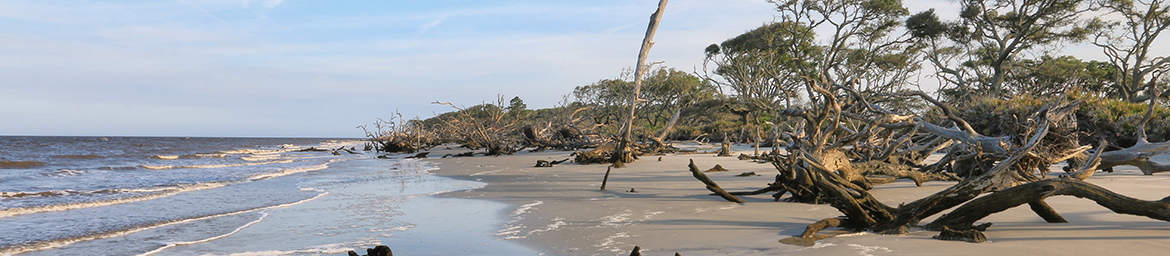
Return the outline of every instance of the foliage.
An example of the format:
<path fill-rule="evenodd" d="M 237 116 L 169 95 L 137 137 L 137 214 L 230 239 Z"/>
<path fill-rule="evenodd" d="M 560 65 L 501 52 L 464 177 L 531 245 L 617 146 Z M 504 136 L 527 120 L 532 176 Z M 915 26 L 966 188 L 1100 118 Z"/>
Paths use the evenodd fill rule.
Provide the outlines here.
<path fill-rule="evenodd" d="M 1053 47 L 1065 42 L 1077 42 L 1085 40 L 1088 36 L 1102 28 L 1104 23 L 1098 19 L 1081 20 L 1080 15 L 1093 10 L 1085 0 L 1029 1 L 1015 0 L 960 0 L 960 14 L 955 21 L 941 22 L 932 10 L 911 16 L 907 27 L 921 44 L 929 48 L 927 58 L 937 69 L 936 76 L 945 83 L 940 91 L 950 99 L 959 100 L 978 95 L 988 95 L 994 97 L 1006 97 L 1011 95 L 1004 82 L 1009 79 L 1013 65 L 1017 63 L 1029 52 L 1044 52 L 1047 47 Z"/>
<path fill-rule="evenodd" d="M 663 129 L 676 112 L 700 102 L 711 100 L 717 97 L 717 90 L 710 84 L 688 73 L 668 68 L 658 68 L 647 73 L 639 99 L 643 100 L 636 111 L 635 133 L 648 134 L 656 133 Z M 590 117 L 581 124 L 585 127 L 590 127 L 603 133 L 616 134 L 628 108 L 628 100 L 633 91 L 633 82 L 627 79 L 604 79 L 589 85 L 576 87 L 570 97 L 570 106 L 589 106 L 581 114 Z M 680 117 L 683 121 L 689 119 Z"/>
<path fill-rule="evenodd" d="M 1107 90 L 1111 96 L 1120 98 L 1133 102 L 1140 102 L 1151 96 L 1150 89 L 1161 92 L 1163 96 L 1170 95 L 1170 88 L 1161 80 L 1170 69 L 1170 59 L 1163 56 L 1151 56 L 1151 50 L 1158 45 L 1155 43 L 1159 34 L 1170 27 L 1170 7 L 1164 0 L 1137 1 L 1124 0 L 1102 0 L 1102 7 L 1121 17 L 1121 20 L 1109 22 L 1106 29 L 1099 32 L 1094 39 L 1093 44 L 1101 47 L 1113 67 L 1119 70 L 1120 75 L 1116 76 L 1114 85 Z"/>
<path fill-rule="evenodd" d="M 1097 61 L 1083 61 L 1071 56 L 1064 56 L 1056 57 L 1045 55 L 1038 59 L 1021 60 L 1011 66 L 1011 76 L 1008 76 L 1004 82 L 1004 89 L 1015 95 L 1026 95 L 1034 97 L 1057 97 L 1071 90 L 1098 92 L 1103 92 L 1108 88 L 1115 86 L 1115 82 L 1120 71 L 1108 63 Z"/>
<path fill-rule="evenodd" d="M 815 34 L 812 29 L 805 24 L 794 22 L 776 22 L 767 24 L 725 41 L 718 45 L 713 44 L 706 49 L 705 65 L 715 64 L 713 73 L 718 77 L 705 76 L 706 79 L 731 90 L 737 99 L 757 109 L 770 109 L 780 105 L 791 106 L 794 101 L 799 102 L 798 89 L 801 81 L 799 77 L 813 75 L 802 71 L 802 67 L 813 66 L 817 61 L 821 49 L 814 44 Z"/>

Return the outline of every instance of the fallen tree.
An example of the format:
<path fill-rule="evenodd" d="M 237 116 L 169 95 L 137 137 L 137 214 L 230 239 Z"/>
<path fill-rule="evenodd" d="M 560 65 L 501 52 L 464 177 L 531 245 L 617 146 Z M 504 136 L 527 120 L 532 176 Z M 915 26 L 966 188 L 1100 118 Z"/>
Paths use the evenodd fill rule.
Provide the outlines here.
<path fill-rule="evenodd" d="M 437 134 L 423 127 L 418 120 L 407 120 L 399 113 L 395 113 L 390 120 L 378 118 L 374 123 L 373 131 L 369 130 L 368 125 L 357 126 L 369 137 L 374 149 L 379 152 L 396 153 L 414 153 L 421 150 L 428 150 L 438 144 Z"/>
<path fill-rule="evenodd" d="M 762 189 L 746 192 L 717 192 L 713 181 L 695 176 L 710 189 L 730 201 L 743 202 L 734 196 L 776 192 L 775 199 L 790 194 L 786 201 L 832 205 L 845 216 L 824 219 L 809 225 L 800 237 L 811 238 L 821 230 L 838 227 L 888 234 L 903 234 L 911 226 L 946 232 L 936 238 L 950 240 L 983 241 L 982 233 L 990 224 L 974 225 L 977 221 L 991 214 L 1025 204 L 1048 222 L 1066 222 L 1044 199 L 1052 196 L 1067 195 L 1089 199 L 1118 213 L 1138 215 L 1161 220 L 1170 220 L 1170 198 L 1157 201 L 1146 201 L 1120 195 L 1085 181 L 1097 170 L 1123 164 L 1137 166 L 1147 174 L 1166 170 L 1164 165 L 1149 161 L 1150 156 L 1167 152 L 1170 142 L 1148 143 L 1142 134 L 1136 146 L 1104 153 L 1105 143 L 1100 143 L 1092 155 L 1087 154 L 1093 146 L 1079 144 L 1074 113 L 1080 101 L 1055 100 L 1023 120 L 1014 134 L 991 136 L 980 134 L 946 105 L 921 92 L 902 93 L 902 97 L 920 98 L 935 106 L 947 119 L 942 126 L 914 116 L 897 114 L 865 102 L 863 98 L 852 98 L 857 104 L 842 106 L 840 97 L 851 97 L 846 86 L 834 85 L 822 79 L 808 85 L 817 93 L 811 108 L 788 108 L 780 113 L 799 119 L 798 129 L 781 135 L 792 142 L 768 156 L 778 172 L 775 182 Z M 868 192 L 873 186 L 890 182 L 897 179 L 910 179 L 919 185 L 928 181 L 959 181 L 951 187 L 914 201 L 892 206 L 880 202 Z M 1067 173 L 1056 177 L 1048 177 L 1050 166 L 1060 162 L 1069 162 Z M 947 153 L 936 163 L 924 164 L 925 157 L 940 151 Z M 924 226 L 919 221 L 953 208 L 951 212 Z M 861 124 L 858 129 L 845 128 L 850 123 Z"/>

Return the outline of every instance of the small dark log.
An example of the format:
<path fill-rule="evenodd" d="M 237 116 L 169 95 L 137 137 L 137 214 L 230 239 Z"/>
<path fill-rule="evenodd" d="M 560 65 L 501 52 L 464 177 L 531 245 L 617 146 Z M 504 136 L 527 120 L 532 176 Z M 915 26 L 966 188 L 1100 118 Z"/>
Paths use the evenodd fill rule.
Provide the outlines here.
<path fill-rule="evenodd" d="M 704 172 L 723 172 L 730 171 L 718 164 L 716 165 L 710 169 Z"/>
<path fill-rule="evenodd" d="M 556 164 L 559 164 L 565 162 L 569 160 L 567 157 L 566 159 L 560 160 L 549 161 L 545 160 L 537 160 L 537 164 L 533 167 L 551 167 Z"/>
<path fill-rule="evenodd" d="M 827 218 L 814 223 L 807 226 L 805 231 L 799 236 L 802 238 L 809 238 L 813 237 L 816 233 L 829 228 L 840 227 L 844 225 L 846 221 L 842 218 Z"/>
<path fill-rule="evenodd" d="M 406 157 L 404 158 L 409 158 L 413 159 L 418 158 L 427 158 L 427 155 L 431 152 L 421 152 L 423 153 L 419 153 L 413 156 Z"/>
<path fill-rule="evenodd" d="M 384 245 L 379 245 L 375 247 L 367 249 L 367 256 L 394 256 L 391 250 L 388 246 Z M 347 251 L 348 256 L 361 256 L 354 251 Z"/>
<path fill-rule="evenodd" d="M 715 193 L 725 199 L 732 202 L 741 203 L 741 204 L 746 202 L 739 198 L 732 195 L 718 186 L 718 185 L 699 170 L 692 160 L 691 160 L 689 165 L 689 169 L 692 173 L 694 177 L 705 184 L 707 189 Z"/>
<path fill-rule="evenodd" d="M 757 190 L 753 191 L 745 192 L 729 192 L 729 194 L 734 195 L 755 195 L 776 191 L 780 191 L 785 189 L 784 185 L 782 184 L 773 184 L 771 186 Z"/>
<path fill-rule="evenodd" d="M 607 170 L 604 176 L 602 185 L 601 186 L 600 190 L 604 191 L 607 184 L 607 181 L 610 173 L 613 167 L 613 165 L 612 165 L 608 167 L 607 166 Z"/>
<path fill-rule="evenodd" d="M 940 234 L 932 238 L 941 240 L 960 241 L 965 241 L 975 243 L 981 243 L 986 242 L 986 238 L 984 234 L 978 230 L 972 229 L 960 231 L 953 230 L 949 228 L 944 227 Z"/>
<path fill-rule="evenodd" d="M 392 253 L 391 249 L 387 246 L 383 245 L 379 245 L 372 249 L 367 249 L 368 256 L 392 256 Z"/>
<path fill-rule="evenodd" d="M 630 255 L 631 256 L 641 256 L 640 250 L 642 249 L 639 246 L 635 246 Z"/>

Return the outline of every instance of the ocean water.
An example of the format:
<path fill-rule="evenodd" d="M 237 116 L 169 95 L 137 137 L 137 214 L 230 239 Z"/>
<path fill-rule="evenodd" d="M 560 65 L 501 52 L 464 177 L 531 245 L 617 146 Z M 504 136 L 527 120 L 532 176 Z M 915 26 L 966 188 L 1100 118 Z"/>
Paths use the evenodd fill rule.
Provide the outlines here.
<path fill-rule="evenodd" d="M 500 224 L 506 205 L 487 201 L 433 197 L 437 193 L 478 188 L 483 184 L 428 175 L 426 162 L 412 159 L 376 159 L 374 153 L 363 151 L 363 141 L 351 139 L 104 137 L 34 137 L 0 136 L 0 255 L 344 255 L 346 251 L 382 244 L 390 245 L 399 255 L 531 255 L 529 249 L 494 238 L 490 233 Z"/>

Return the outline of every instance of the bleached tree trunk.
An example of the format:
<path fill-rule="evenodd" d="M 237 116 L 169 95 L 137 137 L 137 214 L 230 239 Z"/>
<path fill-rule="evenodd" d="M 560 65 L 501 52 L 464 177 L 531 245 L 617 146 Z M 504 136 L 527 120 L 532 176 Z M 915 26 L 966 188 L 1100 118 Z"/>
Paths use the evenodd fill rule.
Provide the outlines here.
<path fill-rule="evenodd" d="M 657 10 L 651 15 L 649 25 L 640 50 L 635 71 L 635 87 L 630 102 L 630 111 L 625 123 L 625 129 L 622 140 L 617 148 L 615 148 L 615 161 L 632 162 L 632 157 L 628 156 L 630 154 L 629 145 L 631 141 L 632 133 L 632 124 L 637 106 L 644 73 L 646 70 L 645 63 L 649 52 L 653 44 L 653 38 L 667 2 L 667 0 L 660 0 Z"/>

